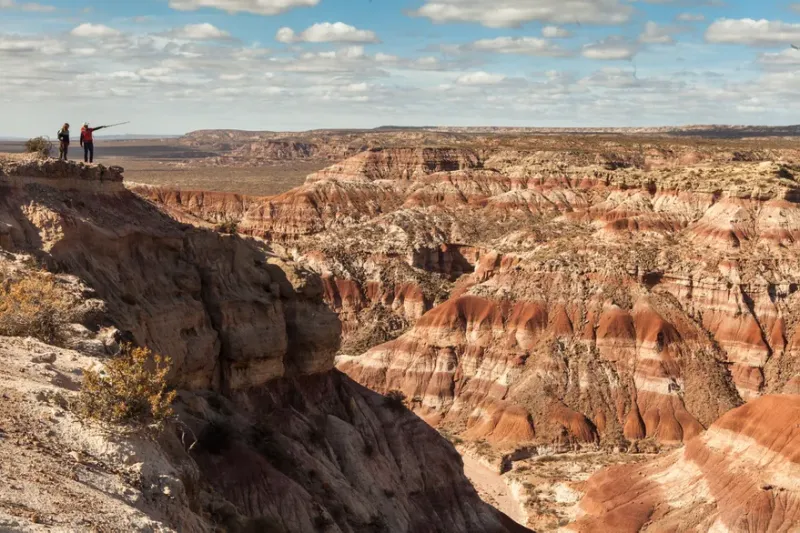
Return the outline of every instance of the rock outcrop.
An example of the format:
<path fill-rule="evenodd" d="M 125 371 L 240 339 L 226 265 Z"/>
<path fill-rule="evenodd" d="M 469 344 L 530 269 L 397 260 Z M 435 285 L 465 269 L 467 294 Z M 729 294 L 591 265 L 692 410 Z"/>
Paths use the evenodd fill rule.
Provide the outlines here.
<path fill-rule="evenodd" d="M 118 485 L 119 496 L 91 500 L 104 512 L 82 524 L 74 514 L 53 512 L 52 499 L 33 497 L 36 485 L 19 497 L 26 510 L 0 508 L 12 520 L 46 519 L 48 526 L 70 530 L 101 526 L 111 530 L 212 531 L 216 527 L 227 531 L 356 532 L 379 531 L 515 531 L 518 526 L 482 502 L 463 474 L 463 466 L 454 448 L 414 415 L 332 369 L 341 329 L 338 317 L 322 302 L 327 287 L 316 273 L 276 256 L 265 244 L 184 224 L 121 186 L 121 171 L 66 163 L 2 161 L 0 176 L 0 246 L 4 262 L 26 268 L 19 260 L 28 257 L 79 281 L 82 295 L 103 303 L 74 328 L 70 345 L 75 351 L 54 350 L 58 364 L 42 379 L 14 365 L 2 364 L 3 392 L 24 408 L 2 411 L 1 430 L 21 435 L 35 426 L 41 460 L 62 465 L 65 447 L 98 466 L 93 472 L 78 465 L 78 475 Z M 119 437 L 108 445 L 102 433 L 80 434 L 75 417 L 59 403 L 60 431 L 47 431 L 40 398 L 70 397 L 77 384 L 66 377 L 123 341 L 134 341 L 174 358 L 172 380 L 181 390 L 176 406 L 181 422 L 169 428 L 156 445 Z M 74 469 L 55 467 L 48 481 L 65 488 Z M 0 339 L 0 357 L 5 346 L 15 354 L 42 349 Z M 0 452 L 8 444 L 0 438 Z"/>
<path fill-rule="evenodd" d="M 637 532 L 645 529 L 663 531 L 751 531 L 756 532 L 795 531 L 800 520 L 800 395 L 767 395 L 727 413 L 703 434 L 688 442 L 684 448 L 648 464 L 609 468 L 595 475 L 588 481 L 587 494 L 580 503 L 583 516 L 569 526 L 569 530 L 581 532 L 602 531 Z"/>

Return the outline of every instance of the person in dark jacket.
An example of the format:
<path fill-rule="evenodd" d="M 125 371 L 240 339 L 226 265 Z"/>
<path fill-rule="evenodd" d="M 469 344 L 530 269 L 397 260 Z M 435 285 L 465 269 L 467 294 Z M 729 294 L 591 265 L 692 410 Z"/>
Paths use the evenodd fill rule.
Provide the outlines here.
<path fill-rule="evenodd" d="M 93 132 L 104 128 L 107 126 L 100 126 L 92 129 L 87 121 L 82 127 L 80 137 L 80 143 L 84 150 L 84 161 L 88 163 L 92 163 L 94 154 Z"/>
<path fill-rule="evenodd" d="M 59 142 L 59 160 L 68 160 L 68 150 L 70 142 L 70 134 L 69 129 L 70 125 L 67 123 L 65 123 L 62 128 L 57 134 Z"/>

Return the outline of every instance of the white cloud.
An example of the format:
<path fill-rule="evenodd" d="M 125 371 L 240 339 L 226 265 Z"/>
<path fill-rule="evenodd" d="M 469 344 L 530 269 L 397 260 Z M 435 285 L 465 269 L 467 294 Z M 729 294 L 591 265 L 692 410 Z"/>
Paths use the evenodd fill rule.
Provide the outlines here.
<path fill-rule="evenodd" d="M 794 3 L 789 5 L 790 9 L 798 13 L 800 13 L 800 3 Z"/>
<path fill-rule="evenodd" d="M 555 26 L 545 26 L 542 30 L 543 37 L 548 38 L 566 38 L 571 37 L 572 33 L 565 29 Z"/>
<path fill-rule="evenodd" d="M 637 45 L 629 42 L 619 37 L 610 37 L 606 39 L 593 44 L 585 45 L 582 50 L 582 55 L 588 59 L 603 60 L 630 60 L 638 53 L 639 49 Z"/>
<path fill-rule="evenodd" d="M 33 2 L 31 3 L 24 3 L 19 6 L 23 11 L 32 12 L 38 12 L 45 13 L 52 12 L 56 10 L 56 6 L 46 5 Z"/>
<path fill-rule="evenodd" d="M 275 37 L 278 42 L 287 43 L 302 42 L 319 43 L 332 42 L 355 43 L 378 43 L 379 39 L 373 31 L 367 30 L 361 30 L 347 24 L 340 22 L 331 23 L 326 22 L 314 24 L 299 34 L 297 34 L 291 28 L 285 27 L 280 28 Z"/>
<path fill-rule="evenodd" d="M 381 53 L 377 53 L 375 56 L 375 60 L 379 62 L 383 62 L 387 63 L 396 62 L 399 60 L 398 56 Z"/>
<path fill-rule="evenodd" d="M 701 22 L 705 20 L 705 16 L 703 14 L 695 13 L 684 12 L 679 14 L 675 19 L 682 22 Z"/>
<path fill-rule="evenodd" d="M 649 4 L 661 4 L 663 5 L 672 4 L 696 6 L 701 6 L 722 7 L 726 5 L 726 0 L 640 0 Z"/>
<path fill-rule="evenodd" d="M 169 5 L 174 9 L 184 11 L 192 11 L 204 8 L 213 8 L 225 11 L 229 13 L 246 12 L 263 15 L 276 15 L 298 7 L 312 7 L 318 5 L 321 0 L 170 0 Z"/>
<path fill-rule="evenodd" d="M 510 54 L 557 57 L 570 55 L 569 52 L 554 45 L 545 39 L 530 37 L 499 37 L 494 39 L 487 39 L 479 40 L 471 44 L 469 48 L 480 51 L 486 51 L 506 54 Z"/>
<path fill-rule="evenodd" d="M 100 38 L 115 37 L 120 35 L 119 31 L 101 24 L 84 23 L 76 27 L 70 32 L 73 36 L 85 38 Z"/>
<path fill-rule="evenodd" d="M 275 40 L 282 43 L 291 43 L 295 41 L 296 36 L 294 31 L 290 28 L 286 27 L 282 27 L 276 32 Z"/>
<path fill-rule="evenodd" d="M 63 43 L 52 39 L 25 38 L 4 36 L 0 36 L 0 55 L 7 55 L 12 54 L 17 55 L 32 54 L 57 55 L 65 52 L 66 48 Z"/>
<path fill-rule="evenodd" d="M 713 43 L 725 43 L 764 46 L 795 43 L 800 41 L 800 24 L 785 23 L 781 21 L 771 21 L 764 19 L 757 20 L 751 19 L 720 19 L 711 24 L 705 35 L 707 41 Z"/>
<path fill-rule="evenodd" d="M 222 30 L 209 23 L 202 23 L 198 24 L 191 24 L 178 28 L 173 29 L 164 35 L 178 39 L 203 41 L 201 40 L 231 40 L 231 35 L 227 32 Z"/>
<path fill-rule="evenodd" d="M 579 81 L 583 85 L 595 89 L 600 88 L 625 89 L 638 87 L 642 84 L 634 75 L 632 70 L 625 70 L 617 68 L 606 68 L 595 72 Z"/>
<path fill-rule="evenodd" d="M 786 67 L 791 68 L 800 66 L 800 50 L 793 49 L 789 48 L 778 53 L 763 53 L 759 58 L 759 62 L 765 66 L 774 69 L 778 69 Z"/>
<path fill-rule="evenodd" d="M 55 6 L 41 4 L 35 2 L 18 4 L 13 0 L 0 0 L 0 9 L 17 9 L 28 12 L 52 12 L 56 10 Z"/>
<path fill-rule="evenodd" d="M 141 76 L 133 72 L 127 71 L 117 71 L 110 74 L 108 78 L 119 80 L 139 81 L 141 78 Z"/>
<path fill-rule="evenodd" d="M 372 86 L 364 82 L 359 83 L 353 83 L 346 86 L 342 88 L 343 91 L 351 93 L 359 93 L 368 92 Z"/>
<path fill-rule="evenodd" d="M 567 2 L 560 0 L 426 0 L 424 5 L 411 14 L 427 18 L 437 23 L 462 22 L 476 22 L 488 27 L 498 28 L 503 27 L 517 27 L 525 23 L 535 20 L 557 24 L 581 23 L 604 24 L 620 24 L 628 21 L 633 11 L 632 7 L 618 0 L 571 0 Z"/>
<path fill-rule="evenodd" d="M 491 85 L 496 85 L 506 80 L 506 76 L 499 74 L 493 74 L 481 71 L 477 72 L 474 72 L 462 75 L 455 81 L 459 84 L 472 86 Z"/>
<path fill-rule="evenodd" d="M 639 41 L 643 43 L 654 44 L 671 44 L 675 42 L 672 36 L 674 29 L 665 26 L 661 26 L 654 22 L 650 21 L 645 24 L 645 30 L 639 35 Z"/>

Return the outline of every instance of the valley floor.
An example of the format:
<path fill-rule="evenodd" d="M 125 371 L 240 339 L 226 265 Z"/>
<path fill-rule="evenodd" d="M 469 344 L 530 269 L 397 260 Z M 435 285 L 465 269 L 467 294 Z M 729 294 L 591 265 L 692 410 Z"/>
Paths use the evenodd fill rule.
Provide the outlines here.
<path fill-rule="evenodd" d="M 476 489 L 483 500 L 496 508 L 520 524 L 525 525 L 527 521 L 527 516 L 523 509 L 522 504 L 515 497 L 510 487 L 506 483 L 502 475 L 489 468 L 473 457 L 467 454 L 463 454 L 464 470 L 467 477 Z"/>

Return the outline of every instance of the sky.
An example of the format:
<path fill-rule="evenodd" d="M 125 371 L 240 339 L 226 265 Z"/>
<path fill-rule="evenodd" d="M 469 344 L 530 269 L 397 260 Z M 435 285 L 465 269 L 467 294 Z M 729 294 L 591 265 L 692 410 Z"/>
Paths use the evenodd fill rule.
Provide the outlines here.
<path fill-rule="evenodd" d="M 132 121 L 115 134 L 179 134 L 198 129 L 229 128 L 256 130 L 294 131 L 318 128 L 369 128 L 385 125 L 418 126 L 608 127 L 701 124 L 800 124 L 800 49 L 800 3 L 780 0 L 79 0 L 0 0 L 0 135 L 25 137 L 55 133 L 63 122 L 99 124 Z"/>

